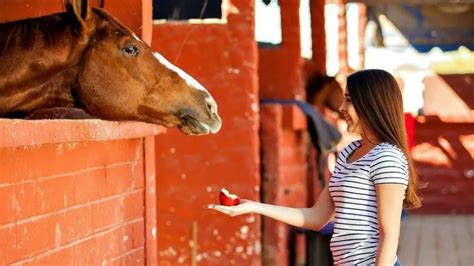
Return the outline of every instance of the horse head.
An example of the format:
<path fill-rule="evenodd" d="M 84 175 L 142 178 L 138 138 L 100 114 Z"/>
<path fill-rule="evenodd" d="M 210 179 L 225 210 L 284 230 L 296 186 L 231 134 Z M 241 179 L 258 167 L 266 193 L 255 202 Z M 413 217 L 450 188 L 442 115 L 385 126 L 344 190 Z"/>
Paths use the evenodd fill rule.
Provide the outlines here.
<path fill-rule="evenodd" d="M 73 92 L 85 110 L 97 118 L 116 120 L 135 120 L 164 125 L 168 127 L 177 127 L 183 132 L 191 135 L 215 133 L 221 128 L 221 120 L 217 112 L 217 104 L 207 90 L 197 81 L 153 50 L 128 28 L 101 8 L 90 8 L 88 1 L 67 1 L 65 3 L 67 11 L 75 16 L 78 22 L 80 35 L 79 42 L 87 43 L 83 52 L 79 70 L 76 81 L 73 85 Z"/>
<path fill-rule="evenodd" d="M 306 85 L 307 99 L 308 102 L 321 109 L 326 107 L 334 112 L 339 113 L 339 109 L 344 99 L 344 95 L 343 90 L 341 86 L 335 77 L 331 77 L 324 74 L 314 73 L 309 78 Z"/>

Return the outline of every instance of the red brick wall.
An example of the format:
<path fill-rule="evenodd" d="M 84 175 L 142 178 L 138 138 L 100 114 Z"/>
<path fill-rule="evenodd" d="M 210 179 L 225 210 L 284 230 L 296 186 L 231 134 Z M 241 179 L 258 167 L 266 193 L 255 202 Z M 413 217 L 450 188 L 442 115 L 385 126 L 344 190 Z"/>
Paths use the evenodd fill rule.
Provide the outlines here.
<path fill-rule="evenodd" d="M 421 180 L 427 183 L 426 188 L 420 190 L 423 200 L 423 207 L 415 212 L 422 213 L 464 213 L 470 214 L 474 213 L 474 170 L 473 160 L 474 156 L 474 119 L 467 117 L 449 117 L 427 116 L 417 118 L 415 137 L 415 146 L 412 151 L 412 155 L 414 159 L 417 170 Z"/>
<path fill-rule="evenodd" d="M 306 157 L 306 144 L 308 140 L 304 130 L 306 128 L 300 128 L 296 131 L 284 120 L 285 112 L 291 112 L 291 108 L 283 108 L 281 105 L 273 104 L 271 105 L 262 105 L 261 111 L 262 123 L 261 131 L 262 155 L 262 182 L 263 196 L 262 201 L 273 204 L 296 207 L 307 207 L 307 195 L 308 189 L 306 176 L 307 172 Z M 295 247 L 290 245 L 291 238 L 294 237 L 291 227 L 285 224 L 269 218 L 263 218 L 263 235 L 264 265 L 290 265 L 292 260 L 299 260 L 304 262 L 304 257 L 301 258 L 304 249 L 304 239 L 301 239 L 299 245 L 303 247 L 296 251 L 300 258 L 291 258 L 289 252 L 294 252 Z"/>
<path fill-rule="evenodd" d="M 348 61 L 347 40 L 347 30 L 346 7 L 346 1 L 340 0 L 336 0 L 338 7 L 338 48 L 339 70 L 338 74 L 346 75 L 349 71 Z"/>
<path fill-rule="evenodd" d="M 474 193 L 474 167 L 473 163 L 474 153 L 474 93 L 471 86 L 474 81 L 474 74 L 440 74 L 425 77 L 424 82 L 425 87 L 424 96 L 423 116 L 417 118 L 415 129 L 415 146 L 412 153 L 417 169 L 422 180 L 427 182 L 427 188 L 420 190 L 424 198 L 423 207 L 416 211 L 422 213 L 474 213 Z"/>
<path fill-rule="evenodd" d="M 422 111 L 424 115 L 459 116 L 474 116 L 474 92 L 473 88 L 474 80 L 474 74 L 469 74 L 429 75 L 424 78 L 424 92 L 423 97 L 424 103 Z"/>
<path fill-rule="evenodd" d="M 281 12 L 282 36 L 282 42 L 280 47 L 270 48 L 262 48 L 258 50 L 259 54 L 259 74 L 260 96 L 262 98 L 306 99 L 305 98 L 303 79 L 303 71 L 304 62 L 300 54 L 299 1 L 279 1 Z"/>
<path fill-rule="evenodd" d="M 112 122 L 63 122 L 0 120 L 1 135 L 0 150 L 0 231 L 0 265 L 15 263 L 15 265 L 38 264 L 75 264 L 79 265 L 92 264 L 145 264 L 146 242 L 150 245 L 154 246 L 151 230 L 156 226 L 145 212 L 145 206 L 154 217 L 155 211 L 154 202 L 147 201 L 146 188 L 154 188 L 154 173 L 146 170 L 146 164 L 154 164 L 154 153 L 150 153 L 145 144 L 153 146 L 149 141 L 137 136 L 137 130 L 144 134 L 155 134 L 159 132 L 156 128 L 137 123 L 119 125 Z M 153 254 L 153 250 L 148 250 L 148 254 Z M 109 134 L 103 132 L 115 132 Z"/>
<path fill-rule="evenodd" d="M 235 5 L 234 12 L 227 16 L 225 21 L 204 24 L 183 22 L 170 22 L 154 25 L 152 47 L 195 78 L 207 88 L 216 100 L 223 123 L 222 129 L 215 135 L 194 137 L 186 136 L 176 130 L 169 130 L 167 135 L 156 141 L 157 195 L 158 219 L 157 217 L 158 257 L 161 265 L 190 265 L 194 263 L 205 265 L 261 265 L 260 217 L 256 215 L 247 215 L 232 218 L 207 209 L 207 203 L 218 203 L 218 191 L 224 187 L 246 199 L 259 200 L 260 189 L 259 146 L 258 130 L 259 126 L 258 102 L 257 49 L 254 37 L 254 10 L 253 1 L 228 1 Z"/>
<path fill-rule="evenodd" d="M 325 40 L 326 36 L 325 29 L 325 17 L 324 15 L 325 1 L 319 0 L 310 1 L 311 25 L 312 31 L 312 49 L 313 55 L 311 60 L 305 62 L 306 64 L 307 73 L 311 73 L 315 72 L 322 73 L 326 73 L 326 45 Z"/>

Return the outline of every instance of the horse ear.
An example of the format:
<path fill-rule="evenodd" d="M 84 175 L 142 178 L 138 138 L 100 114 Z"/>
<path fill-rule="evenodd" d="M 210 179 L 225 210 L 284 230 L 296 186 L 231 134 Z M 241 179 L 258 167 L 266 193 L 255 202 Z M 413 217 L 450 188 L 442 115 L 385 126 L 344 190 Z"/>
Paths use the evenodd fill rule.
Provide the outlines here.
<path fill-rule="evenodd" d="M 66 8 L 66 11 L 71 13 L 74 14 L 83 28 L 87 28 L 87 23 L 86 23 L 91 17 L 91 8 L 88 0 L 64 0 L 64 4 Z"/>

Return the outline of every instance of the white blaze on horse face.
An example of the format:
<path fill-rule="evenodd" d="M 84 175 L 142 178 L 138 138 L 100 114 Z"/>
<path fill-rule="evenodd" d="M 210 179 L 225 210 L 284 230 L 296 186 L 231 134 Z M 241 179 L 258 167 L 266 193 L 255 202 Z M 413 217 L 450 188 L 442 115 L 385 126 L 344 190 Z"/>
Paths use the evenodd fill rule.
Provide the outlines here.
<path fill-rule="evenodd" d="M 143 42 L 136 34 L 132 34 L 133 37 L 138 41 L 143 43 Z"/>
<path fill-rule="evenodd" d="M 194 88 L 205 92 L 210 96 L 209 92 L 205 89 L 203 85 L 202 85 L 188 74 L 167 60 L 167 59 L 157 52 L 152 53 L 159 61 L 162 64 L 172 71 L 176 73 L 183 79 L 184 79 L 189 86 Z"/>

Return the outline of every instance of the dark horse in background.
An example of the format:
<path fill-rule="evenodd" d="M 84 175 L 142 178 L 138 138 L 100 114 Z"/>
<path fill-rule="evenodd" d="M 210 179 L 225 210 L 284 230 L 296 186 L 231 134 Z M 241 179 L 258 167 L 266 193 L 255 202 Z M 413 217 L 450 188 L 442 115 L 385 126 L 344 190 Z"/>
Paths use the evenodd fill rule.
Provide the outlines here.
<path fill-rule="evenodd" d="M 11 118 L 28 118 L 32 119 L 55 118 L 76 119 L 93 117 L 109 120 L 125 120 L 140 121 L 178 128 L 185 133 L 191 135 L 215 133 L 221 128 L 221 121 L 217 112 L 217 104 L 203 86 L 184 72 L 156 53 L 129 29 L 101 8 L 91 8 L 88 1 L 65 0 L 66 12 L 43 17 L 0 24 L 0 117 Z"/>
<path fill-rule="evenodd" d="M 344 99 L 344 94 L 343 90 L 341 86 L 335 77 L 328 76 L 325 74 L 317 73 L 313 73 L 308 79 L 306 85 L 307 98 L 307 102 L 318 108 L 321 112 L 325 108 L 327 108 L 333 112 L 339 114 L 339 107 L 341 106 Z"/>

